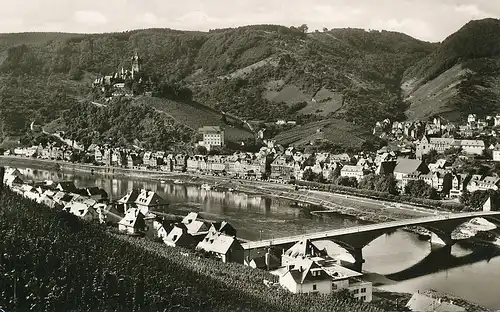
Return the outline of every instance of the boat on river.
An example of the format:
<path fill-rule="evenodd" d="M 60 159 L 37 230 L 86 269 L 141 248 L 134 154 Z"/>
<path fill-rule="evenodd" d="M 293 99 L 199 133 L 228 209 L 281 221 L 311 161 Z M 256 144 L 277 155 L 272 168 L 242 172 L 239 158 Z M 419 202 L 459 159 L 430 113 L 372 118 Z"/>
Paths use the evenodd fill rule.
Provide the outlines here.
<path fill-rule="evenodd" d="M 213 188 L 208 184 L 206 183 L 201 185 L 201 189 L 206 190 L 210 190 Z"/>

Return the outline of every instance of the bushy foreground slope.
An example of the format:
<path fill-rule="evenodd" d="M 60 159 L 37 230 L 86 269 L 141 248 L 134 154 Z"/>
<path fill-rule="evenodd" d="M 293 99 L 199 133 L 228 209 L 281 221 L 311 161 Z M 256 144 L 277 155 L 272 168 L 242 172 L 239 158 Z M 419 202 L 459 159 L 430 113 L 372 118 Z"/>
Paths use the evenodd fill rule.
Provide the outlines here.
<path fill-rule="evenodd" d="M 238 265 L 227 265 L 208 259 L 203 259 L 179 249 L 172 249 L 148 241 L 110 235 L 100 226 L 82 223 L 71 215 L 49 211 L 44 207 L 7 192 L 0 199 L 0 272 L 0 297 L 3 305 L 12 311 L 16 305 L 18 311 L 317 311 L 383 311 L 372 305 L 364 304 L 342 296 L 293 295 L 283 290 L 266 288 L 262 279 L 274 279 L 269 274 Z"/>

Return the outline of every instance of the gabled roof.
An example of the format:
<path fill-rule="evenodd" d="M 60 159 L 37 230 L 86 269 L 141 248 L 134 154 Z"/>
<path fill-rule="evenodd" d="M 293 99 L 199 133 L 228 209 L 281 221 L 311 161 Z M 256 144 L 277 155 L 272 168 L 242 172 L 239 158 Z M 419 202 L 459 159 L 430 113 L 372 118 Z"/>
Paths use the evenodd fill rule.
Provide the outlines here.
<path fill-rule="evenodd" d="M 396 161 L 382 161 L 379 166 L 378 170 L 378 174 L 382 174 L 380 175 L 387 174 L 392 174 L 394 171 L 396 167 L 397 163 Z"/>
<path fill-rule="evenodd" d="M 422 161 L 413 159 L 398 158 L 396 166 L 394 170 L 394 172 L 408 174 L 418 171 L 418 170 L 423 163 Z"/>
<path fill-rule="evenodd" d="M 130 208 L 125 214 L 125 215 L 119 222 L 119 224 L 130 227 L 135 227 L 137 223 L 138 220 L 143 219 L 144 219 L 144 215 L 141 213 L 139 209 L 135 208 Z"/>
<path fill-rule="evenodd" d="M 209 229 L 209 225 L 205 222 L 197 220 L 195 220 L 185 225 L 188 231 L 188 233 L 193 234 L 199 233 L 202 232 L 207 232 Z"/>
<path fill-rule="evenodd" d="M 212 252 L 220 254 L 226 254 L 235 243 L 241 246 L 236 238 L 232 236 L 228 236 L 221 233 L 217 233 L 211 232 L 197 245 L 197 249 L 202 249 L 208 252 Z"/>
<path fill-rule="evenodd" d="M 458 306 L 448 302 L 445 302 L 438 298 L 434 298 L 422 293 L 414 293 L 408 302 L 406 306 L 413 311 L 422 311 L 445 312 L 465 312 L 466 310 L 465 308 Z"/>
<path fill-rule="evenodd" d="M 76 192 L 77 190 L 76 186 L 75 185 L 72 181 L 63 181 L 57 183 L 57 188 L 58 188 L 63 191 L 68 192 Z"/>
<path fill-rule="evenodd" d="M 120 199 L 119 198 L 118 203 L 125 204 L 130 204 L 135 203 L 135 201 L 139 195 L 139 190 L 135 189 L 132 190 L 127 193 L 127 194 Z"/>
<path fill-rule="evenodd" d="M 198 214 L 194 212 L 189 212 L 187 216 L 183 218 L 182 223 L 184 224 L 188 224 L 196 220 L 198 216 Z"/>
<path fill-rule="evenodd" d="M 298 242 L 285 252 L 285 255 L 292 257 L 312 257 L 316 256 L 323 255 L 325 252 L 316 247 L 311 241 L 307 239 L 304 239 Z"/>
<path fill-rule="evenodd" d="M 150 207 L 163 206 L 168 205 L 168 202 L 153 191 L 141 190 L 141 191 L 138 197 L 136 198 L 135 202 L 138 206 L 139 205 Z"/>
<path fill-rule="evenodd" d="M 221 127 L 217 126 L 205 126 L 200 128 L 199 127 L 199 132 L 219 132 L 221 131 Z"/>

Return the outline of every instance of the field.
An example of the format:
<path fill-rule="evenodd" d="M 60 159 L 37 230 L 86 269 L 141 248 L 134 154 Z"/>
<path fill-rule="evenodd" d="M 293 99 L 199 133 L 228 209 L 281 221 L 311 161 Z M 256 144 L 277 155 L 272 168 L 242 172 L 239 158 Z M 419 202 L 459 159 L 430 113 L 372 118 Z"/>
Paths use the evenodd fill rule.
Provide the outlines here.
<path fill-rule="evenodd" d="M 223 121 L 222 115 L 218 112 L 204 105 L 194 102 L 184 103 L 152 97 L 140 97 L 134 100 L 134 103 L 138 105 L 144 105 L 152 107 L 158 111 L 166 114 L 178 122 L 187 126 L 194 130 L 195 130 L 206 125 L 216 125 L 223 126 L 225 131 L 226 140 L 233 141 L 244 140 L 253 137 L 252 133 L 250 131 L 239 125 L 235 119 L 228 117 L 226 118 L 227 122 Z"/>
<path fill-rule="evenodd" d="M 278 143 L 283 145 L 304 146 L 315 140 L 324 140 L 337 145 L 341 145 L 347 148 L 359 149 L 364 142 L 371 136 L 367 130 L 343 120 L 333 119 L 328 119 L 297 127 L 279 134 L 275 138 Z"/>

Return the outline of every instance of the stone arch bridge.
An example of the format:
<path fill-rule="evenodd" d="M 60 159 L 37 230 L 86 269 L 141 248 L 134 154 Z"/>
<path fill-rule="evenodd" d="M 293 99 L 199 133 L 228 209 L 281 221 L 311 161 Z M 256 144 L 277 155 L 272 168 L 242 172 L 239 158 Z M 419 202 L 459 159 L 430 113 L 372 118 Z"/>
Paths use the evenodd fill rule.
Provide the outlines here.
<path fill-rule="evenodd" d="M 470 220 L 476 218 L 483 218 L 495 224 L 500 224 L 500 212 L 484 212 L 454 213 L 443 215 L 393 221 L 333 230 L 286 237 L 249 242 L 242 244 L 243 248 L 248 251 L 255 249 L 270 248 L 268 247 L 287 249 L 300 240 L 307 239 L 311 241 L 328 240 L 333 242 L 346 249 L 354 258 L 357 264 L 363 264 L 362 249 L 375 239 L 385 234 L 391 233 L 400 228 L 411 226 L 418 226 L 426 229 L 433 234 L 431 241 L 439 238 L 438 244 L 449 246 L 453 245 L 456 241 L 452 239 L 452 233 L 457 227 Z"/>

